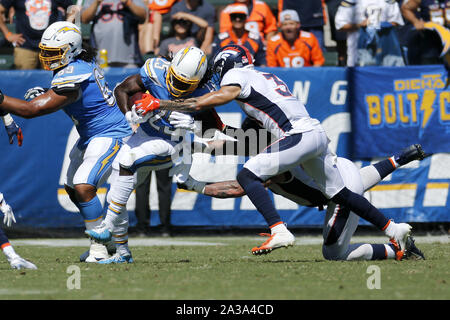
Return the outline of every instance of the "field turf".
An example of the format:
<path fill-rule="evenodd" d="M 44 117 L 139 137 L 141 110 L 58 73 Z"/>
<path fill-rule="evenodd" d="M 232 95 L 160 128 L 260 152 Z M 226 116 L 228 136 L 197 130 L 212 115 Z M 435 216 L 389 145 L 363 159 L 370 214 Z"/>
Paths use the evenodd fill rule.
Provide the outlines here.
<path fill-rule="evenodd" d="M 297 238 L 297 245 L 288 249 L 279 249 L 266 256 L 252 256 L 248 251 L 254 246 L 262 243 L 263 239 L 252 237 L 229 237 L 197 237 L 153 238 L 154 245 L 146 246 L 139 245 L 137 240 L 130 239 L 135 264 L 105 265 L 80 263 L 77 258 L 88 246 L 49 246 L 39 244 L 27 245 L 18 240 L 12 242 L 17 252 L 38 266 L 39 270 L 12 270 L 3 255 L 0 259 L 0 300 L 13 299 L 76 300 L 81 299 L 103 300 L 107 299 L 162 300 L 289 300 L 319 299 L 346 300 L 351 299 L 450 300 L 450 258 L 449 243 L 415 242 L 426 255 L 426 261 L 361 261 L 345 262 L 327 261 L 322 258 L 320 244 L 299 245 L 304 240 Z M 367 282 L 372 273 L 367 271 L 374 265 L 379 266 L 381 289 L 368 289 Z M 80 267 L 80 289 L 68 289 L 68 283 L 74 285 L 70 266 Z"/>

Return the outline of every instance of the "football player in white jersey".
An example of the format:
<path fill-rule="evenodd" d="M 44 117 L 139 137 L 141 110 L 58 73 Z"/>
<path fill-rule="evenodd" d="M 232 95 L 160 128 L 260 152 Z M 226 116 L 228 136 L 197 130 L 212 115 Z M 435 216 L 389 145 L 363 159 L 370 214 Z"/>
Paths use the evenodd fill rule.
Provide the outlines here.
<path fill-rule="evenodd" d="M 97 195 L 97 188 L 103 184 L 110 175 L 112 168 L 112 163 L 123 143 L 123 139 L 131 135 L 132 131 L 123 114 L 117 106 L 114 96 L 106 84 L 102 70 L 95 62 L 95 50 L 82 46 L 82 39 L 81 32 L 76 25 L 65 21 L 52 23 L 43 33 L 40 44 L 40 59 L 44 69 L 53 71 L 53 78 L 49 89 L 35 88 L 30 89 L 25 95 L 27 101 L 0 94 L 0 111 L 9 112 L 25 118 L 32 118 L 55 112 L 61 109 L 73 120 L 80 137 L 70 153 L 70 162 L 66 176 L 65 188 L 70 198 L 80 211 L 87 229 L 91 229 L 100 224 L 103 216 L 103 207 Z M 109 257 L 107 249 L 103 244 L 92 242 L 90 248 L 88 256 L 84 255 L 86 262 L 95 262 Z"/>
<path fill-rule="evenodd" d="M 273 192 L 289 199 L 302 206 L 318 207 L 321 211 L 325 205 L 327 209 L 323 229 L 323 245 L 322 250 L 324 258 L 328 260 L 372 260 L 413 258 L 420 259 L 425 259 L 424 254 L 416 247 L 412 236 L 407 238 L 405 256 L 397 256 L 396 251 L 392 243 L 386 244 L 350 244 L 351 239 L 358 225 L 359 217 L 345 208 L 341 207 L 330 201 L 316 188 L 303 183 L 295 177 L 288 171 L 265 181 L 264 185 Z M 424 160 L 425 154 L 420 145 L 416 144 L 402 150 L 399 154 L 360 169 L 348 159 L 338 157 L 337 165 L 343 177 L 346 187 L 353 191 L 361 193 L 370 189 L 398 168 L 414 160 Z M 177 184 L 179 188 L 195 191 L 215 198 L 231 198 L 244 196 L 245 192 L 236 180 L 210 183 L 195 180 L 190 176 L 183 184 Z"/>
<path fill-rule="evenodd" d="M 268 179 L 281 173 L 288 171 L 303 182 L 305 174 L 312 178 L 319 189 L 327 198 L 338 204 L 347 208 L 385 232 L 401 256 L 404 254 L 406 240 L 411 230 L 411 226 L 405 223 L 397 224 L 390 220 L 361 195 L 346 188 L 342 177 L 336 164 L 336 157 L 328 147 L 329 140 L 319 121 L 310 117 L 305 107 L 289 90 L 286 84 L 273 74 L 253 69 L 253 58 L 246 48 L 238 45 L 228 45 L 220 49 L 213 59 L 212 76 L 220 79 L 220 90 L 195 98 L 179 101 L 162 101 L 154 99 L 136 109 L 142 115 L 158 109 L 175 110 L 183 112 L 195 112 L 219 106 L 236 100 L 246 114 L 279 139 L 263 152 L 248 160 L 237 176 L 237 180 L 257 209 L 263 216 L 271 230 L 268 240 L 261 245 L 252 249 L 252 253 L 256 255 L 267 253 L 274 249 L 294 245 L 295 238 L 282 221 L 263 184 Z"/>
<path fill-rule="evenodd" d="M 4 232 L 0 226 L 0 247 L 5 255 L 8 261 L 13 269 L 37 269 L 37 267 L 32 263 L 20 257 L 15 251 Z M 17 125 L 11 115 L 0 111 L 0 116 L 5 124 L 5 128 L 7 132 L 9 139 L 10 144 L 12 144 L 15 136 L 17 139 L 18 145 L 21 146 L 23 141 L 23 136 L 21 128 Z M 0 191 L 0 211 L 4 215 L 3 220 L 4 224 L 9 227 L 16 222 L 14 214 L 11 206 L 7 204 L 2 193 Z"/>

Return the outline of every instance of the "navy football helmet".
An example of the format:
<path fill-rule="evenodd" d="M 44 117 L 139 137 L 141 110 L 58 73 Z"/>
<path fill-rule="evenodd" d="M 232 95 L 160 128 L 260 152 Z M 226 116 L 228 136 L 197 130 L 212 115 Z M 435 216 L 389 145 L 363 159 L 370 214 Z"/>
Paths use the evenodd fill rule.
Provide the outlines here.
<path fill-rule="evenodd" d="M 217 52 L 212 60 L 212 65 L 209 70 L 211 78 L 216 77 L 222 78 L 226 72 L 233 68 L 240 68 L 248 66 L 253 66 L 254 59 L 248 49 L 242 46 L 234 44 L 230 44 L 223 47 Z"/>

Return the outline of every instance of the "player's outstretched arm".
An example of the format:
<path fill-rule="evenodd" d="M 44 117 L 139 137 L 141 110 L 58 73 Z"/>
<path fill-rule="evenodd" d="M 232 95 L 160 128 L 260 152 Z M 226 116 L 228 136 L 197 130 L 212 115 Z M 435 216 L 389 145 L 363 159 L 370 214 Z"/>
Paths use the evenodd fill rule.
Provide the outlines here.
<path fill-rule="evenodd" d="M 245 195 L 246 193 L 237 180 L 224 181 L 212 183 L 198 181 L 193 178 L 190 175 L 186 182 L 182 184 L 178 184 L 179 188 L 198 192 L 203 194 L 209 196 L 217 198 L 232 198 L 241 197 Z M 275 177 L 271 180 L 264 182 L 264 187 L 268 187 L 272 183 L 278 181 L 284 181 L 284 175 L 282 174 Z"/>
<path fill-rule="evenodd" d="M 45 93 L 37 97 L 31 101 L 27 101 L 4 95 L 0 90 L 0 110 L 26 118 L 32 118 L 55 112 L 68 104 L 72 103 L 78 99 L 78 91 L 71 91 L 64 93 L 57 94 L 56 92 L 51 89 Z"/>
<path fill-rule="evenodd" d="M 170 101 L 164 100 L 160 101 L 159 108 L 166 110 L 186 112 L 195 112 L 213 108 L 230 102 L 237 98 L 241 91 L 241 88 L 238 86 L 229 85 L 231 86 L 223 86 L 220 90 L 208 93 L 202 96 L 194 98 L 187 99 L 182 101 Z"/>

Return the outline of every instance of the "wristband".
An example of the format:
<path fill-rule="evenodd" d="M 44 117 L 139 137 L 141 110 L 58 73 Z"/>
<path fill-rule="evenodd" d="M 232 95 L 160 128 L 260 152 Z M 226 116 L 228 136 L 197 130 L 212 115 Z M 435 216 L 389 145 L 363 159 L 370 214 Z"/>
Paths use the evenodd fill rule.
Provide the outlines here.
<path fill-rule="evenodd" d="M 10 37 L 12 34 L 12 32 L 10 31 L 6 34 L 5 38 L 10 42 L 11 42 Z"/>

